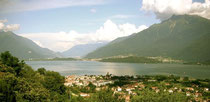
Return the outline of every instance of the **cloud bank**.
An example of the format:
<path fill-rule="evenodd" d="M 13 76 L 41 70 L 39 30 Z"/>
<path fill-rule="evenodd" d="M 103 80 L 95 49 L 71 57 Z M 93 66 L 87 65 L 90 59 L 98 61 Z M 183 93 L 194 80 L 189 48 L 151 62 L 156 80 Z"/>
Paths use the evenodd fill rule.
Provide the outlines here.
<path fill-rule="evenodd" d="M 40 10 L 45 9 L 60 8 L 64 7 L 79 6 L 87 6 L 96 5 L 100 5 L 105 3 L 105 0 L 0 0 L 0 13 L 16 12 L 23 11 L 27 11 Z"/>
<path fill-rule="evenodd" d="M 4 31 L 5 32 L 10 31 L 14 31 L 19 29 L 20 27 L 20 25 L 18 24 L 12 24 L 6 25 L 5 23 L 9 21 L 6 19 L 4 20 L 0 20 L 0 31 Z"/>
<path fill-rule="evenodd" d="M 76 45 L 81 44 L 95 43 L 98 42 L 111 41 L 119 37 L 131 35 L 132 33 L 136 33 L 141 31 L 147 28 L 147 26 L 143 25 L 137 27 L 133 24 L 127 23 L 118 25 L 114 23 L 110 20 L 107 20 L 103 25 L 103 26 L 99 28 L 99 29 L 92 33 L 79 33 L 73 30 L 69 32 L 65 32 L 49 33 L 36 33 L 22 34 L 18 34 L 20 35 L 27 38 L 31 39 L 40 46 L 48 48 L 54 51 L 64 51 Z"/>
<path fill-rule="evenodd" d="M 210 0 L 205 0 L 205 2 L 203 3 L 198 2 L 194 2 L 191 0 L 142 0 L 142 7 L 141 9 L 149 12 L 150 11 L 154 12 L 157 18 L 158 19 L 163 20 L 167 19 L 173 15 L 173 14 L 178 15 L 186 14 L 193 15 L 198 15 L 204 17 L 208 19 L 210 19 Z"/>

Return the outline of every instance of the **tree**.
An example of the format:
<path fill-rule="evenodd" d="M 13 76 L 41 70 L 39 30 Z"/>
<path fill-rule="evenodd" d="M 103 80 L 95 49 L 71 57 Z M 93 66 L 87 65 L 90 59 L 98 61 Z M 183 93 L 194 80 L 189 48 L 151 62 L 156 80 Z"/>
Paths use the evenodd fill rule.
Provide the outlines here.
<path fill-rule="evenodd" d="M 44 87 L 50 91 L 50 96 L 52 99 L 50 100 L 58 100 L 63 101 L 68 98 L 68 96 L 66 91 L 67 89 L 65 85 L 64 87 L 65 78 L 62 76 L 57 72 L 51 71 L 47 71 L 45 75 L 44 76 L 44 81 L 42 83 Z"/>
<path fill-rule="evenodd" d="M 90 82 L 88 85 L 89 88 L 90 86 L 90 91 L 93 92 L 95 92 L 96 86 L 94 85 Z"/>
<path fill-rule="evenodd" d="M 5 74 L 0 74 L 0 100 L 3 102 L 14 102 L 16 101 L 16 97 L 14 88 L 17 83 L 17 78 L 13 75 L 15 74 L 7 73 L 3 73 Z"/>
<path fill-rule="evenodd" d="M 5 51 L 7 52 L 1 53 L 0 58 L 0 59 L 2 63 L 3 64 L 7 66 L 12 67 L 15 71 L 17 76 L 19 76 L 20 72 L 22 68 L 25 64 L 23 60 L 21 61 L 19 61 L 19 59 L 15 57 L 12 56 L 9 52 L 10 51 Z"/>
<path fill-rule="evenodd" d="M 50 101 L 50 96 L 49 98 L 50 94 L 49 91 L 45 88 L 44 88 L 42 84 L 38 82 L 33 83 L 29 81 L 25 78 L 18 78 L 18 82 L 16 86 L 15 87 L 16 93 L 16 97 L 17 101 L 22 102 L 24 101 L 37 102 Z"/>
<path fill-rule="evenodd" d="M 147 88 L 148 89 L 146 89 L 142 91 L 138 91 L 137 93 L 138 95 L 133 97 L 131 101 L 134 102 L 185 102 L 189 99 L 184 95 L 186 94 L 180 93 L 175 93 L 171 94 L 167 92 L 159 91 L 161 92 L 157 93 L 154 91 Z"/>
<path fill-rule="evenodd" d="M 40 68 L 37 70 L 41 75 L 45 75 L 46 73 L 46 69 L 44 68 Z"/>
<path fill-rule="evenodd" d="M 184 76 L 183 81 L 187 81 L 185 82 L 189 81 L 189 77 L 185 77 Z"/>
<path fill-rule="evenodd" d="M 124 100 L 122 99 L 117 99 L 119 98 L 114 96 L 116 95 L 113 95 L 113 91 L 112 91 L 109 89 L 105 90 L 103 90 L 96 92 L 94 96 L 91 97 L 91 100 L 95 102 L 124 102 Z"/>

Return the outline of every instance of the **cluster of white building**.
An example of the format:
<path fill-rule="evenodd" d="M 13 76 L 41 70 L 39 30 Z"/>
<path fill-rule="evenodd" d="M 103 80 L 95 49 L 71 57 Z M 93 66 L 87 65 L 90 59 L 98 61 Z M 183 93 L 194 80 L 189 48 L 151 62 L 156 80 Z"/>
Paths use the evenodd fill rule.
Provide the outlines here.
<path fill-rule="evenodd" d="M 81 76 L 77 75 L 68 75 L 70 76 L 66 76 L 64 85 L 69 86 L 77 85 L 78 86 L 86 86 L 90 84 L 88 83 L 92 83 L 94 85 L 99 87 L 100 86 L 101 86 L 113 83 L 113 81 L 109 80 L 105 80 L 101 77 L 103 76 L 92 75 L 88 76 L 90 75 Z"/>

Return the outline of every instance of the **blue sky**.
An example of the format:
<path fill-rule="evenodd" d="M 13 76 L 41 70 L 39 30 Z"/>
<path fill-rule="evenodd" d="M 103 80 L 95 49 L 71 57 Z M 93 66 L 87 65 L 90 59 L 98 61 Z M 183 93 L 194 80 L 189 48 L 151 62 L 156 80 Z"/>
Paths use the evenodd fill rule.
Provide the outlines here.
<path fill-rule="evenodd" d="M 63 31 L 67 32 L 71 30 L 75 30 L 82 33 L 87 32 L 92 32 L 99 28 L 108 19 L 109 19 L 118 24 L 129 23 L 135 24 L 136 26 L 143 25 L 143 24 L 148 26 L 157 22 L 159 22 L 159 20 L 155 19 L 155 15 L 154 14 L 146 15 L 144 11 L 140 10 L 141 6 L 141 0 L 109 0 L 109 1 L 102 4 L 96 5 L 79 6 L 67 7 L 48 9 L 37 10 L 31 11 L 25 11 L 15 12 L 3 14 L 0 15 L 1 19 L 8 19 L 8 23 L 13 24 L 20 24 L 20 29 L 15 33 L 23 33 L 50 32 L 56 32 Z M 94 13 L 89 10 L 93 9 L 97 11 Z"/>

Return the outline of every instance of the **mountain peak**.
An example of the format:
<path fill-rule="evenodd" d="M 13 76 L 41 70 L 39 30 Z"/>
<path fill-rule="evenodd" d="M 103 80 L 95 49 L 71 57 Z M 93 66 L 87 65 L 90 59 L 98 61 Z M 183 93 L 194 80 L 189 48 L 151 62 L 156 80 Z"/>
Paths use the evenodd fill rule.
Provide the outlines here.
<path fill-rule="evenodd" d="M 184 19 L 194 19 L 192 18 L 197 19 L 202 19 L 200 18 L 205 19 L 207 19 L 197 15 L 189 15 L 185 14 L 183 15 L 173 15 L 168 19 L 171 20 Z"/>
<path fill-rule="evenodd" d="M 153 25 L 147 29 L 141 32 L 132 35 L 127 37 L 121 41 L 117 43 L 112 42 L 105 46 L 101 48 L 100 48 L 93 52 L 88 54 L 86 57 L 89 58 L 99 58 L 110 57 L 114 56 L 125 55 L 125 56 L 129 54 L 135 55 L 143 57 L 151 57 L 151 56 L 155 57 L 160 56 L 189 61 L 203 61 L 210 60 L 210 53 L 209 55 L 210 49 L 209 43 L 210 39 L 210 30 L 209 28 L 210 24 L 210 20 L 204 18 L 196 15 L 173 15 L 171 18 L 158 24 Z"/>

